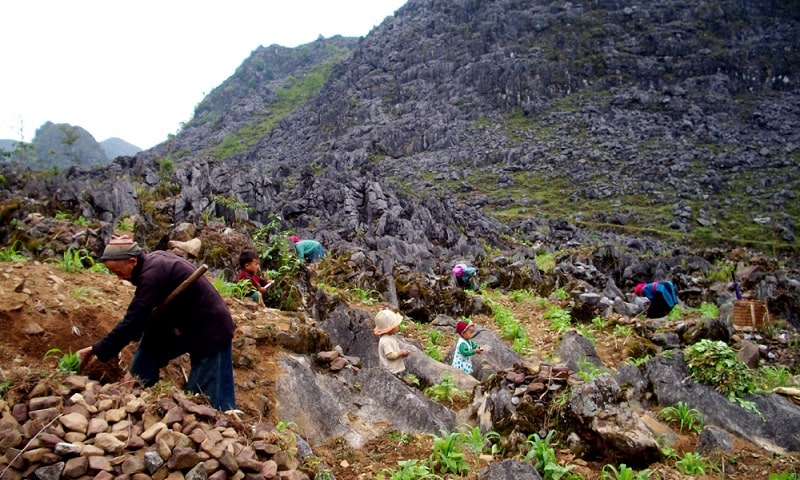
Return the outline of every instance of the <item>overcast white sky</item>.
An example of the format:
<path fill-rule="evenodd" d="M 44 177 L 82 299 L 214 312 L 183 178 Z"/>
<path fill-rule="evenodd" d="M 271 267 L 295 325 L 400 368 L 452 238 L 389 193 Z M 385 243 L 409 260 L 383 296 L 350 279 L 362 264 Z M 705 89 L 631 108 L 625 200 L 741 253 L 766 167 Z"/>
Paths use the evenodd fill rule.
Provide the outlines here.
<path fill-rule="evenodd" d="M 0 139 L 32 141 L 36 130 L 47 121 L 83 127 L 99 142 L 112 137 L 119 137 L 143 149 L 152 147 L 178 131 L 181 123 L 190 120 L 195 106 L 214 88 L 220 85 L 257 47 L 275 44 L 292 47 L 312 42 L 320 36 L 363 36 L 402 6 L 407 0 L 231 0 L 214 3 L 192 0 L 1 0 L 0 5 L 0 60 L 3 66 L 0 76 Z"/>

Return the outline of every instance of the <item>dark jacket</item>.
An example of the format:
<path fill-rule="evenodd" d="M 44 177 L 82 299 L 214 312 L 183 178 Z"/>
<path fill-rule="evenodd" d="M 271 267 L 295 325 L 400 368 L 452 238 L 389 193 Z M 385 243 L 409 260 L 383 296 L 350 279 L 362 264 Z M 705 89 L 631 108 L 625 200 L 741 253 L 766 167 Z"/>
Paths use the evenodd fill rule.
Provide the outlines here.
<path fill-rule="evenodd" d="M 152 348 L 163 347 L 172 351 L 179 338 L 194 361 L 214 353 L 231 344 L 235 328 L 230 312 L 224 300 L 208 279 L 203 276 L 178 295 L 157 314 L 151 318 L 151 312 L 179 285 L 196 270 L 195 266 L 181 257 L 165 251 L 156 251 L 149 254 L 140 255 L 138 263 L 134 269 L 131 281 L 136 287 L 134 296 L 123 319 L 107 335 L 92 346 L 94 354 L 103 362 L 115 357 L 129 342 L 144 340 Z"/>

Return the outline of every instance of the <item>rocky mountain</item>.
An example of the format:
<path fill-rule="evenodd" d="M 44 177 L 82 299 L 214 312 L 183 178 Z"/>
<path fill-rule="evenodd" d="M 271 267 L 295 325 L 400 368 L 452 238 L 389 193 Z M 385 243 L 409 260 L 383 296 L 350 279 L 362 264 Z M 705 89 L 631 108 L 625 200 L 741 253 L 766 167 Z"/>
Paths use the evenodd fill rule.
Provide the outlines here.
<path fill-rule="evenodd" d="M 107 158 L 113 159 L 119 156 L 131 156 L 136 154 L 142 150 L 142 149 L 121 139 L 116 137 L 112 137 L 99 143 L 105 153 Z"/>
<path fill-rule="evenodd" d="M 3 150 L 9 154 L 7 160 L 13 163 L 17 163 L 24 168 L 47 170 L 53 167 L 61 169 L 77 166 L 107 166 L 110 162 L 110 157 L 106 151 L 124 152 L 132 155 L 141 150 L 118 139 L 108 139 L 110 151 L 99 144 L 90 133 L 81 127 L 67 124 L 55 124 L 51 122 L 45 122 L 36 132 L 34 138 L 30 144 L 7 140 L 2 145 Z"/>
<path fill-rule="evenodd" d="M 563 244 L 590 240 L 610 231 L 636 237 L 654 235 L 670 242 L 699 241 L 707 245 L 745 245 L 787 254 L 797 250 L 800 142 L 799 60 L 796 45 L 799 6 L 795 3 L 733 0 L 711 4 L 663 0 L 635 6 L 616 1 L 581 1 L 555 5 L 543 2 L 412 0 L 363 39 L 323 39 L 292 50 L 274 46 L 257 49 L 234 74 L 204 100 L 184 130 L 164 144 L 100 170 L 19 184 L 25 194 L 57 195 L 59 203 L 105 221 L 130 213 L 146 213 L 145 225 L 153 219 L 136 198 L 137 186 L 155 190 L 165 182 L 180 186 L 160 206 L 159 216 L 171 222 L 196 220 L 205 214 L 225 215 L 226 205 L 247 205 L 236 214 L 261 223 L 277 212 L 287 227 L 334 245 L 344 241 L 379 249 L 380 238 L 402 239 L 403 261 L 473 255 L 509 236 L 522 243 L 554 239 Z M 105 188 L 89 196 L 87 186 L 100 183 Z"/>

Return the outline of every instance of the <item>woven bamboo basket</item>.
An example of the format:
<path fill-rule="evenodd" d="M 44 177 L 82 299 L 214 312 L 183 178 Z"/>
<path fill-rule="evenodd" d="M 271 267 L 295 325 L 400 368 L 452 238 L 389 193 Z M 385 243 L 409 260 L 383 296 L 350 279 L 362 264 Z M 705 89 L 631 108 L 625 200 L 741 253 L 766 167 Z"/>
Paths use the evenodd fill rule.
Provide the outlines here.
<path fill-rule="evenodd" d="M 745 328 L 751 328 L 757 331 L 764 323 L 769 321 L 769 314 L 765 302 L 756 300 L 737 300 L 734 302 L 733 315 L 733 321 L 734 327 Z"/>

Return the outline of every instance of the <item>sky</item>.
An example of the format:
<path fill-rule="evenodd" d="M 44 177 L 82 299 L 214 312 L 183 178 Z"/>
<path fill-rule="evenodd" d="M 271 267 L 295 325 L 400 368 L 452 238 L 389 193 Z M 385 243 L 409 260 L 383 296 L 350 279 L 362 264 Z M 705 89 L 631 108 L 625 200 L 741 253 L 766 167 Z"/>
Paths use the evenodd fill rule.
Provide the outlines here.
<path fill-rule="evenodd" d="M 276 44 L 287 47 L 294 47 L 337 35 L 362 37 L 405 4 L 407 0 L 231 0 L 216 2 L 167 0 L 1 0 L 0 5 L 0 58 L 4 66 L 0 75 L 0 138 L 30 142 L 41 125 L 48 121 L 83 127 L 99 142 L 115 136 L 143 149 L 153 147 L 179 131 L 181 124 L 189 121 L 195 108 L 208 93 L 227 79 L 257 47 Z"/>

